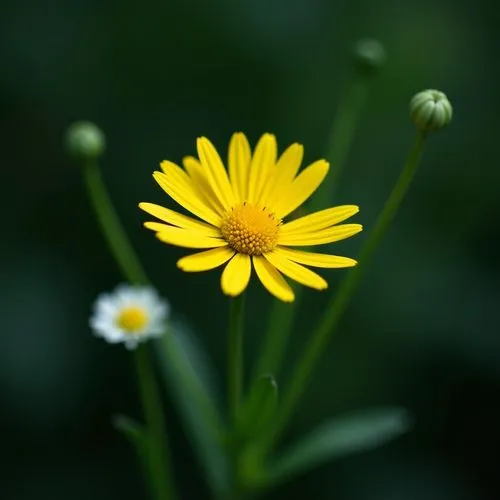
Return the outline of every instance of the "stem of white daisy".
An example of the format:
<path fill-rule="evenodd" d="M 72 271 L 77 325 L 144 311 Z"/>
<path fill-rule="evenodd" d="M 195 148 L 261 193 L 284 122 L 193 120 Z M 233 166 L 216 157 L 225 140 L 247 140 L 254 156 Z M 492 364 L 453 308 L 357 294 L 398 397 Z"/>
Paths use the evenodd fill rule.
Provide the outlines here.
<path fill-rule="evenodd" d="M 139 346 L 134 354 L 137 374 L 144 415 L 148 429 L 148 469 L 150 473 L 150 480 L 153 497 L 159 500 L 172 500 L 176 498 L 174 487 L 170 454 L 168 450 L 167 434 L 165 427 L 161 399 L 153 370 L 147 346 Z"/>
<path fill-rule="evenodd" d="M 356 129 L 366 96 L 370 79 L 365 72 L 355 71 L 341 94 L 340 104 L 334 119 L 325 150 L 327 159 L 332 167 L 315 196 L 311 200 L 311 210 L 315 211 L 330 205 L 354 140 Z M 255 382 L 263 373 L 273 373 L 276 377 L 279 374 L 294 321 L 294 317 L 299 308 L 303 291 L 303 287 L 294 287 L 295 299 L 294 308 L 277 301 L 273 304 L 261 354 L 253 371 L 251 379 Z"/>
<path fill-rule="evenodd" d="M 228 397 L 229 413 L 234 424 L 237 419 L 242 397 L 243 377 L 243 341 L 244 307 L 244 294 L 230 300 L 230 305 L 228 335 Z"/>
<path fill-rule="evenodd" d="M 140 346 L 134 354 L 140 394 L 146 423 L 148 430 L 148 455 L 147 459 L 149 476 L 154 498 L 158 500 L 172 500 L 176 498 L 171 467 L 170 454 L 160 395 L 152 367 L 152 361 L 147 346 Z M 120 222 L 101 177 L 101 173 L 97 163 L 92 162 L 84 165 L 84 174 L 89 196 L 103 234 L 123 274 L 131 283 L 146 285 L 149 281 Z"/>
<path fill-rule="evenodd" d="M 284 393 L 274 424 L 265 438 L 265 448 L 269 449 L 284 429 L 306 387 L 312 372 L 319 358 L 324 351 L 328 342 L 335 332 L 342 316 L 355 291 L 364 270 L 397 212 L 413 178 L 419 164 L 426 137 L 425 133 L 419 132 L 401 173 L 391 193 L 361 249 L 359 257 L 359 264 L 348 272 L 339 289 L 325 309 L 325 313 L 314 333 L 302 356 L 297 363 L 294 369 L 291 381 Z"/>

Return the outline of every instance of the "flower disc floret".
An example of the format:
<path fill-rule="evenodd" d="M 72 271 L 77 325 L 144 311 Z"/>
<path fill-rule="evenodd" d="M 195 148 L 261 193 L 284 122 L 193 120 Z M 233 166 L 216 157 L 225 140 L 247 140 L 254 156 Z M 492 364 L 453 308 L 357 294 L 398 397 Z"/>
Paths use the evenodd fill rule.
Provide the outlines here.
<path fill-rule="evenodd" d="M 131 306 L 123 309 L 118 315 L 116 321 L 117 326 L 125 331 L 130 333 L 137 332 L 141 330 L 147 326 L 149 319 L 147 313 L 143 308 Z"/>
<path fill-rule="evenodd" d="M 223 238 L 227 241 L 229 246 L 237 252 L 248 255 L 260 255 L 272 251 L 276 246 L 278 239 L 279 228 L 281 221 L 275 218 L 274 214 L 266 208 L 262 208 L 246 203 L 244 203 L 235 207 L 226 214 L 220 228 Z"/>

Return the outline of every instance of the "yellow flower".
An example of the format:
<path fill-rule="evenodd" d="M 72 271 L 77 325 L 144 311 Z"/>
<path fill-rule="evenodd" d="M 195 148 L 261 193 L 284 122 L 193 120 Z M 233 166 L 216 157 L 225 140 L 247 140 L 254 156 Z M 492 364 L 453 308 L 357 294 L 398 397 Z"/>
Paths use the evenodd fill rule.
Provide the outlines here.
<path fill-rule="evenodd" d="M 185 272 L 205 271 L 226 264 L 221 277 L 221 286 L 224 293 L 230 296 L 237 296 L 245 290 L 250 278 L 252 264 L 259 279 L 271 294 L 286 302 L 294 301 L 294 293 L 282 274 L 304 285 L 320 290 L 326 289 L 328 285 L 322 277 L 301 264 L 322 268 L 338 268 L 354 266 L 356 261 L 346 257 L 315 253 L 289 248 L 325 244 L 345 239 L 361 231 L 363 226 L 356 224 L 338 224 L 358 212 L 358 206 L 346 205 L 327 209 L 287 222 L 282 220 L 305 202 L 319 186 L 327 174 L 329 166 L 325 159 L 314 162 L 297 175 L 303 157 L 303 146 L 292 143 L 278 159 L 276 138 L 270 134 L 263 134 L 253 153 L 244 133 L 235 133 L 230 141 L 228 155 L 228 174 L 218 153 L 210 141 L 203 137 L 197 140 L 198 159 L 189 156 L 183 159 L 184 170 L 168 160 L 161 163 L 162 172 L 152 174 L 164 191 L 180 205 L 200 219 L 195 219 L 163 207 L 149 203 L 140 203 L 138 207 L 166 223 L 146 222 L 145 226 L 154 231 L 159 239 L 166 243 L 183 247 L 207 250 L 181 258 L 176 265 Z"/>

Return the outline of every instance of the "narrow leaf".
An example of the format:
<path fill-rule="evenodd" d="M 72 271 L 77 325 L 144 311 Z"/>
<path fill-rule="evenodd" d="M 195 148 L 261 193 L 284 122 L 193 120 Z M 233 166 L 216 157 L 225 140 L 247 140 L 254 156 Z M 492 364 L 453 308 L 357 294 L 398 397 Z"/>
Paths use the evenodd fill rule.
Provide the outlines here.
<path fill-rule="evenodd" d="M 135 451 L 142 466 L 149 476 L 150 473 L 147 461 L 148 452 L 147 451 L 149 437 L 146 426 L 127 416 L 119 414 L 112 417 L 112 423 L 115 428 L 124 435 L 126 439 L 130 442 Z"/>
<path fill-rule="evenodd" d="M 328 420 L 310 433 L 288 448 L 270 467 L 268 481 L 277 482 L 289 477 L 308 470 L 321 463 L 378 447 L 390 441 L 407 432 L 411 425 L 408 412 L 402 408 L 392 407 L 362 410 L 344 416 Z"/>
<path fill-rule="evenodd" d="M 177 321 L 156 343 L 156 350 L 160 365 L 161 373 L 177 404 L 188 435 L 196 451 L 202 466 L 207 475 L 207 480 L 214 493 L 219 496 L 227 493 L 230 484 L 229 473 L 230 469 L 223 443 L 224 430 L 217 406 L 217 395 L 215 387 L 213 374 L 208 357 L 189 330 L 186 325 Z"/>
<path fill-rule="evenodd" d="M 118 415 L 113 416 L 112 420 L 113 426 L 127 438 L 137 452 L 139 456 L 144 456 L 147 446 L 148 437 L 146 427 L 142 424 L 131 418 L 125 415 L 118 414 Z"/>

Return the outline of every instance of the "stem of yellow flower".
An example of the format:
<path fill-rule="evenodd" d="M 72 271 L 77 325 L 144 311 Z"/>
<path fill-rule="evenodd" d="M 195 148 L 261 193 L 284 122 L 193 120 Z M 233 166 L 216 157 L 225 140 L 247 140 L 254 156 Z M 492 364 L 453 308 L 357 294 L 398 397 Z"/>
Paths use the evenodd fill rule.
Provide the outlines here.
<path fill-rule="evenodd" d="M 229 412 L 234 424 L 236 422 L 241 402 L 243 382 L 243 334 L 244 312 L 244 294 L 230 300 L 229 326 L 228 329 L 228 396 Z"/>
<path fill-rule="evenodd" d="M 316 362 L 324 351 L 328 342 L 335 332 L 341 318 L 358 284 L 364 270 L 397 212 L 413 178 L 419 164 L 425 141 L 426 135 L 420 132 L 417 137 L 401 173 L 373 228 L 366 239 L 360 252 L 358 265 L 350 270 L 342 282 L 337 294 L 333 296 L 322 319 L 305 350 L 303 355 L 296 364 L 290 384 L 285 392 L 274 423 L 265 439 L 265 446 L 268 450 L 284 429 L 307 385 Z"/>
<path fill-rule="evenodd" d="M 340 103 L 328 139 L 326 150 L 326 157 L 330 163 L 331 169 L 320 188 L 311 201 L 311 210 L 315 211 L 330 206 L 337 185 L 344 167 L 355 136 L 356 129 L 366 96 L 369 79 L 364 72 L 354 72 L 352 78 L 344 89 L 340 99 Z M 276 300 L 272 307 L 269 323 L 260 356 L 253 372 L 252 380 L 255 382 L 262 374 L 271 373 L 278 376 L 291 332 L 295 314 L 299 309 L 303 291 L 303 287 L 294 287 L 295 301 L 293 307 Z"/>
<path fill-rule="evenodd" d="M 176 498 L 172 476 L 170 455 L 160 395 L 152 367 L 152 361 L 147 346 L 141 346 L 134 352 L 138 381 L 144 414 L 148 430 L 148 459 L 150 479 L 154 497 L 158 500 L 172 500 Z M 101 173 L 97 163 L 90 163 L 84 166 L 84 174 L 88 193 L 103 234 L 120 269 L 129 282 L 137 284 L 147 284 L 149 281 L 120 222 L 101 177 Z"/>
<path fill-rule="evenodd" d="M 243 352 L 244 312 L 244 293 L 239 296 L 230 300 L 230 304 L 228 334 L 228 404 L 229 415 L 232 425 L 233 430 L 236 430 L 237 426 L 242 397 L 243 385 L 243 368 L 244 363 Z M 239 478 L 240 444 L 234 437 L 235 433 L 229 443 L 230 449 L 232 476 L 231 490 L 228 497 L 232 500 L 240 499 L 241 489 Z"/>
<path fill-rule="evenodd" d="M 286 304 L 276 299 L 272 304 L 267 331 L 263 340 L 264 344 L 257 362 L 252 374 L 252 384 L 264 374 L 272 374 L 276 377 L 279 373 L 288 342 L 289 337 L 293 326 L 294 314 L 300 303 L 302 288 L 293 286 L 295 297 L 294 305 Z"/>

